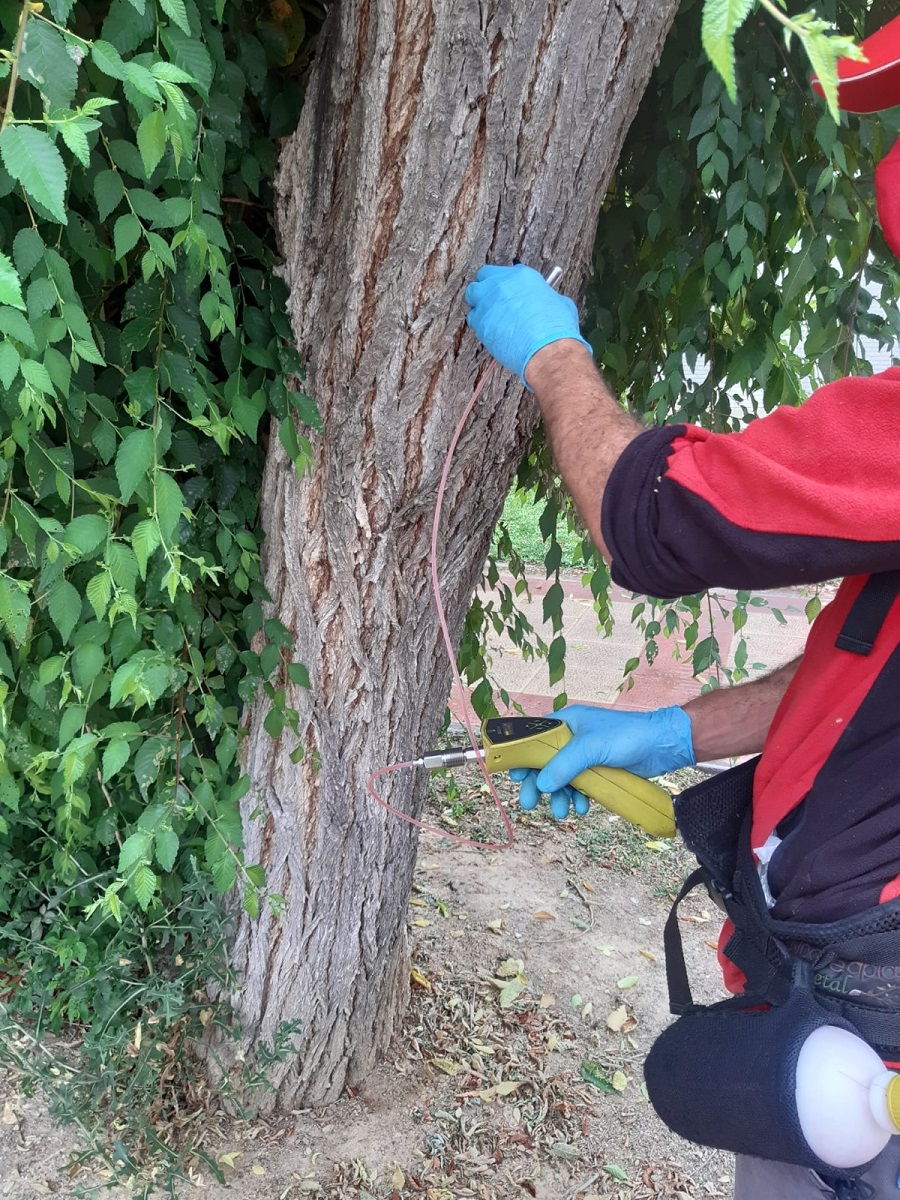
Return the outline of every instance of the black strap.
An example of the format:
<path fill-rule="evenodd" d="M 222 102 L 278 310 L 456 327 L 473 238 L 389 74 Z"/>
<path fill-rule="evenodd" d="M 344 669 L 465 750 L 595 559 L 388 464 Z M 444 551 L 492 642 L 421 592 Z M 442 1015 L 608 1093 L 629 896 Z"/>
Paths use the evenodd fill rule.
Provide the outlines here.
<path fill-rule="evenodd" d="M 865 657 L 871 652 L 878 634 L 900 590 L 900 570 L 871 574 L 853 605 L 835 642 L 836 647 Z"/>
<path fill-rule="evenodd" d="M 705 874 L 703 868 L 697 868 L 685 881 L 672 906 L 664 928 L 664 946 L 667 982 L 670 1006 L 670 1011 L 673 1015 L 680 1016 L 693 1008 L 693 1000 L 688 977 L 678 916 L 678 908 L 682 900 L 697 886 L 704 882 Z"/>

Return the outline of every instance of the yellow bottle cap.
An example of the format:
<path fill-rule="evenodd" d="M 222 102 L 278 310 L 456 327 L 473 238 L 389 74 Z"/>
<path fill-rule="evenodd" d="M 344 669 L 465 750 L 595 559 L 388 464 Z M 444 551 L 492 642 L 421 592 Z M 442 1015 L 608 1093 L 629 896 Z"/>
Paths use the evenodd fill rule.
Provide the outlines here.
<path fill-rule="evenodd" d="M 886 1101 L 888 1114 L 893 1125 L 900 1133 L 900 1074 L 894 1074 L 887 1085 L 886 1092 Z"/>

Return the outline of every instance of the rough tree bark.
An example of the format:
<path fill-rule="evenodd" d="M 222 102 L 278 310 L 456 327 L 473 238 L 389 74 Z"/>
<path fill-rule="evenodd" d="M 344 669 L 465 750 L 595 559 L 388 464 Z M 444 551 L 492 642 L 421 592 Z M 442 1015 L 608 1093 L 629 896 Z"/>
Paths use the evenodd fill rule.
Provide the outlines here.
<path fill-rule="evenodd" d="M 434 741 L 451 683 L 428 586 L 429 536 L 435 493 L 450 437 L 477 375 L 480 353 L 464 322 L 465 282 L 484 261 L 565 265 L 563 288 L 576 291 L 586 272 L 600 204 L 625 136 L 677 6 L 675 0 L 344 0 L 331 8 L 298 130 L 282 150 L 277 214 L 294 330 L 325 431 L 313 439 L 315 466 L 301 479 L 273 438 L 263 487 L 265 577 L 274 615 L 296 634 L 296 655 L 308 666 L 312 687 L 291 697 L 301 716 L 302 762 L 290 763 L 295 737 L 287 731 L 275 743 L 263 729 L 264 704 L 252 713 L 246 765 L 254 786 L 245 801 L 247 859 L 264 862 L 269 886 L 287 900 L 283 914 L 241 918 L 233 955 L 242 985 L 233 1000 L 246 1029 L 245 1051 L 272 1041 L 284 1021 L 301 1021 L 292 1056 L 268 1069 L 274 1090 L 263 1106 L 326 1102 L 365 1077 L 391 1038 L 406 1001 L 409 969 L 404 918 L 416 851 L 415 831 L 372 804 L 364 783 L 375 767 L 417 756 Z M 457 637 L 484 564 L 490 535 L 537 413 L 518 381 L 500 370 L 460 443 L 448 490 L 440 551 L 442 585 L 451 629 Z M 384 784 L 388 798 L 413 814 L 421 811 L 425 773 L 407 772 Z"/>

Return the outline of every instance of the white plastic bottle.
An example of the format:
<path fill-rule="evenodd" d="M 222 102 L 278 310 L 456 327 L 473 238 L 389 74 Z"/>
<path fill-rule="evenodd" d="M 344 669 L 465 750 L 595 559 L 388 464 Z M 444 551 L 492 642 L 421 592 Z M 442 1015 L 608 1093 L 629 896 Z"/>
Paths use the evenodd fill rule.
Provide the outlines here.
<path fill-rule="evenodd" d="M 840 1169 L 849 1169 L 869 1161 L 883 1149 L 891 1136 L 900 1133 L 900 1075 L 886 1069 L 878 1054 L 861 1038 L 836 1026 L 824 1025 L 815 1029 L 804 1042 L 799 1054 L 796 1073 L 796 1102 L 802 1132 L 811 1149 L 826 1163 Z"/>

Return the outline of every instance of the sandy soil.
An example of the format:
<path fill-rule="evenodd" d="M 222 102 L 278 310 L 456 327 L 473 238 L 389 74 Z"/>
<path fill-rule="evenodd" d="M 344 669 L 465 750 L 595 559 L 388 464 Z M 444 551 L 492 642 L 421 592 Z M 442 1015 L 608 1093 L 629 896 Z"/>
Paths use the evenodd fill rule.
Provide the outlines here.
<path fill-rule="evenodd" d="M 451 1200 L 465 1196 L 485 1200 L 582 1200 L 602 1196 L 627 1200 L 731 1196 L 731 1157 L 688 1145 L 661 1125 L 642 1092 L 642 1059 L 669 1019 L 661 934 L 674 887 L 691 864 L 680 845 L 650 840 L 597 810 L 579 824 L 521 817 L 513 850 L 493 854 L 461 849 L 435 837 L 424 836 L 408 915 L 414 970 L 411 1008 L 391 1056 L 359 1093 L 319 1112 L 301 1111 L 250 1126 L 210 1114 L 205 1146 L 229 1178 L 222 1186 L 198 1163 L 174 1194 L 211 1200 L 297 1200 L 301 1197 Z M 11 1079 L 0 1079 L 0 1198 L 28 1200 L 43 1196 L 74 1197 L 103 1178 L 67 1169 L 77 1135 L 54 1125 L 41 1098 L 23 1096 Z M 718 916 L 704 895 L 694 894 L 682 906 L 686 954 L 697 999 L 721 997 L 714 948 Z M 477 810 L 460 818 L 468 831 L 481 819 Z M 126 1189 L 101 1192 L 120 1200 Z"/>

